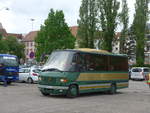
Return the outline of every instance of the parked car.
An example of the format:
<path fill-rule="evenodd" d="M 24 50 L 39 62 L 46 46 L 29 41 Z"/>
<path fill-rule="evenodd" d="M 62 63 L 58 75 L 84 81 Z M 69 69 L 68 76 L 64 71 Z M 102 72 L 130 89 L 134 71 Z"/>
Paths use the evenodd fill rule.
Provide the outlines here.
<path fill-rule="evenodd" d="M 34 83 L 38 81 L 38 77 L 40 70 L 41 69 L 30 67 L 32 68 L 21 68 L 19 71 L 19 81 L 22 82 Z"/>
<path fill-rule="evenodd" d="M 147 76 L 150 72 L 150 68 L 146 67 L 134 67 L 132 68 L 131 69 L 131 76 L 130 76 L 132 80 L 145 80 L 146 74 Z"/>

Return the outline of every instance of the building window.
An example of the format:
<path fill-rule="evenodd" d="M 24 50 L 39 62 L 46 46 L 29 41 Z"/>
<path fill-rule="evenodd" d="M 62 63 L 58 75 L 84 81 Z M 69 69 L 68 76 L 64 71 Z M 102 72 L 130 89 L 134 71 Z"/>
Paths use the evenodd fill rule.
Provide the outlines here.
<path fill-rule="evenodd" d="M 30 44 L 31 48 L 33 45 L 33 43 L 31 41 Z"/>
<path fill-rule="evenodd" d="M 29 41 L 28 43 L 27 41 L 27 47 L 31 46 L 30 45 Z"/>
<path fill-rule="evenodd" d="M 29 50 L 27 48 L 26 51 L 26 55 L 28 55 Z"/>

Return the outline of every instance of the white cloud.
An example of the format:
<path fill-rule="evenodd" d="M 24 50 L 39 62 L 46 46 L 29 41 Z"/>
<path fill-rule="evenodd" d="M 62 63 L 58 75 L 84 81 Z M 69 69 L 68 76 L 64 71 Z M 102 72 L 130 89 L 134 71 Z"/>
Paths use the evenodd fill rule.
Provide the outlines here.
<path fill-rule="evenodd" d="M 52 8 L 55 10 L 63 10 L 63 11 L 65 15 L 66 22 L 67 22 L 69 26 L 77 25 L 77 21 L 79 13 L 79 8 L 81 4 L 81 0 L 0 0 L 0 9 L 3 7 L 9 7 L 10 9 L 10 11 L 1 10 L 0 13 L 0 23 L 1 21 L 3 25 L 7 32 L 18 33 L 27 33 L 31 31 L 32 29 L 32 24 L 30 20 L 32 18 L 36 19 L 35 20 L 33 23 L 33 30 L 38 30 L 40 29 L 40 25 L 43 24 L 44 20 L 46 19 L 51 8 Z M 128 2 L 130 9 L 130 20 L 131 22 L 133 18 L 134 8 L 134 4 L 135 0 L 128 0 Z"/>
<path fill-rule="evenodd" d="M 55 10 L 63 10 L 63 11 L 65 15 L 66 23 L 67 21 L 68 25 L 74 25 L 78 24 L 76 22 L 79 14 L 79 9 L 81 2 L 81 0 L 54 0 L 56 1 L 48 0 L 1 0 L 0 2 L 0 6 L 6 6 L 10 8 L 10 10 L 9 12 L 4 11 L 4 10 L 0 12 L 0 15 L 2 15 L 0 19 L 0 23 L 1 21 L 3 25 L 7 32 L 22 33 L 27 33 L 32 30 L 32 21 L 31 23 L 30 19 L 33 18 L 36 20 L 33 22 L 33 26 L 34 30 L 36 30 L 40 29 L 40 25 L 43 24 L 44 20 L 46 19 L 51 8 L 52 8 Z"/>

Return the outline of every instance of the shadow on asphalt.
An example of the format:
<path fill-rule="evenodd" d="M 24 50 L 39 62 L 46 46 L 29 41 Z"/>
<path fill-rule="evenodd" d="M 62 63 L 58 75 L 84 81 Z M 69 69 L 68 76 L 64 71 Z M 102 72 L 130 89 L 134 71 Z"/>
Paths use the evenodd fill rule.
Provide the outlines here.
<path fill-rule="evenodd" d="M 122 92 L 118 92 L 115 94 L 110 94 L 107 92 L 94 92 L 90 93 L 87 93 L 81 94 L 77 97 L 76 98 L 84 98 L 91 97 L 98 96 L 109 95 L 107 96 L 116 95 L 124 94 Z M 60 98 L 65 99 L 63 98 L 71 99 L 75 99 L 75 98 L 71 98 L 67 97 L 64 95 L 50 95 L 46 96 L 40 95 L 43 97 L 47 97 L 48 98 L 52 97 L 53 98 L 57 98 L 62 99 Z"/>
<path fill-rule="evenodd" d="M 18 86 L 18 84 L 12 83 L 6 86 L 4 86 L 4 83 L 2 82 L 0 82 L 0 87 L 4 87 L 14 86 Z"/>

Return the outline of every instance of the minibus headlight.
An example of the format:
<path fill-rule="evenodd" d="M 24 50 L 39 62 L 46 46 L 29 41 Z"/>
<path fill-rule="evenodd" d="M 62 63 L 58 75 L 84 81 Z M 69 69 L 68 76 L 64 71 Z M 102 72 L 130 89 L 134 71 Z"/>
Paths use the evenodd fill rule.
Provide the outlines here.
<path fill-rule="evenodd" d="M 59 80 L 61 81 L 60 82 L 66 83 L 68 80 L 63 78 Z"/>

